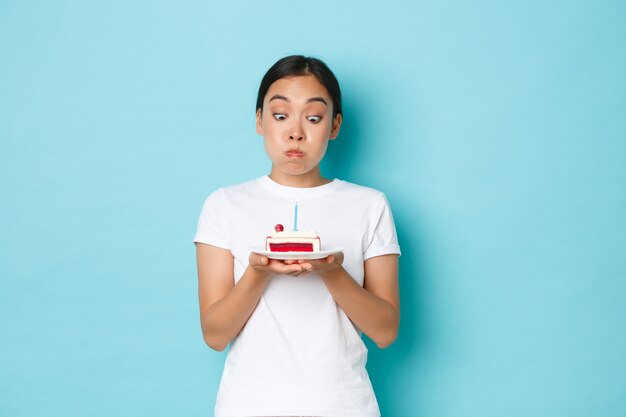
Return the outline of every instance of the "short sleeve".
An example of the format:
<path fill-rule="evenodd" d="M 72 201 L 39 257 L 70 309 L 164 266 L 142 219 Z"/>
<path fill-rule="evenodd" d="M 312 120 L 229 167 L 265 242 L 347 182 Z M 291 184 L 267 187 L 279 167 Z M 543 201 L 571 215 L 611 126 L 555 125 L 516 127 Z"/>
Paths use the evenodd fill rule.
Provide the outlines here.
<path fill-rule="evenodd" d="M 383 194 L 378 203 L 377 208 L 370 220 L 371 227 L 369 228 L 368 243 L 364 252 L 363 258 L 366 260 L 373 257 L 390 254 L 401 254 L 392 213 L 387 200 Z"/>
<path fill-rule="evenodd" d="M 223 189 L 219 189 L 208 196 L 204 203 L 198 222 L 197 230 L 194 239 L 194 243 L 203 243 L 226 249 L 231 249 L 228 236 L 227 205 Z"/>

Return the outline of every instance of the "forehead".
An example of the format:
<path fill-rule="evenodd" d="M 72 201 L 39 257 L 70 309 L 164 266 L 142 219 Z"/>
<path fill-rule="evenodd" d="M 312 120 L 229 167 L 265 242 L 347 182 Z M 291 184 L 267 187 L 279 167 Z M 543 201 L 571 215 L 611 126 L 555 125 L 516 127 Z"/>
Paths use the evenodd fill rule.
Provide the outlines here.
<path fill-rule="evenodd" d="M 300 101 L 305 101 L 312 97 L 322 97 L 331 100 L 327 90 L 318 80 L 314 75 L 305 75 L 303 76 L 295 76 L 282 78 L 276 81 L 270 86 L 264 99 L 266 101 L 270 100 L 275 95 L 279 95 L 284 96 L 295 102 Z"/>

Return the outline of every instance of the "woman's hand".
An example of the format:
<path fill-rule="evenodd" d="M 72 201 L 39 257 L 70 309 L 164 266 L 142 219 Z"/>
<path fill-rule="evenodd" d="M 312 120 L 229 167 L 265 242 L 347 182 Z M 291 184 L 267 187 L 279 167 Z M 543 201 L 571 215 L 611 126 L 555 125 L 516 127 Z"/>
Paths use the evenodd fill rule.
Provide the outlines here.
<path fill-rule="evenodd" d="M 287 261 L 272 259 L 262 255 L 251 253 L 249 257 L 249 263 L 250 267 L 266 276 L 275 274 L 278 275 L 286 275 L 299 276 L 307 273 L 308 272 L 303 265 L 300 264 L 296 261 Z"/>
<path fill-rule="evenodd" d="M 316 272 L 321 275 L 325 276 L 341 268 L 344 258 L 343 251 L 321 259 L 303 260 L 288 260 L 284 263 L 300 265 L 303 269 L 303 274 L 307 274 L 312 272 Z"/>
<path fill-rule="evenodd" d="M 296 259 L 292 260 L 281 260 L 271 259 L 265 256 L 253 253 L 250 254 L 249 261 L 251 267 L 260 272 L 267 274 L 289 275 L 296 276 L 306 275 L 312 272 L 317 272 L 321 275 L 325 275 L 329 272 L 340 269 L 344 258 L 343 252 L 340 252 L 321 259 L 309 260 Z"/>

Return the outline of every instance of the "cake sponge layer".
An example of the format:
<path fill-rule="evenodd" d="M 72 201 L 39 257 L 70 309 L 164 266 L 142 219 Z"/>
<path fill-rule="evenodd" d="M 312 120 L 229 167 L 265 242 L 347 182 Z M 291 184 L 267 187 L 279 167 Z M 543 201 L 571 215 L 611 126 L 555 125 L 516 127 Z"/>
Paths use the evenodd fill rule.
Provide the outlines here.
<path fill-rule="evenodd" d="M 286 232 L 278 232 L 271 235 L 266 238 L 266 251 L 277 252 L 319 252 L 321 246 L 320 239 L 315 232 L 309 231 L 288 231 Z"/>

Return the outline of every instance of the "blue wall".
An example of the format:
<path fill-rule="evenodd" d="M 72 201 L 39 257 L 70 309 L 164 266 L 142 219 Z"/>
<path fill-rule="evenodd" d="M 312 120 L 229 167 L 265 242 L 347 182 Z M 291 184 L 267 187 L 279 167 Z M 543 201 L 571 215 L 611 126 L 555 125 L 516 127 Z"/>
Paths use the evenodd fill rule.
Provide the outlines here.
<path fill-rule="evenodd" d="M 214 188 L 266 174 L 270 168 L 254 128 L 254 100 L 261 75 L 278 57 L 296 52 L 323 57 L 340 78 L 345 94 L 345 124 L 339 140 L 332 144 L 324 164 L 325 174 L 383 189 L 393 206 L 403 252 L 401 259 L 402 325 L 397 343 L 385 351 L 370 344 L 370 369 L 384 416 L 473 417 L 623 416 L 626 412 L 626 302 L 626 3 L 619 1 L 488 1 L 282 2 L 47 1 L 25 2 L 3 0 L 0 11 L 0 416 L 211 416 L 224 355 L 204 347 L 199 328 L 193 238 L 202 201 Z"/>

